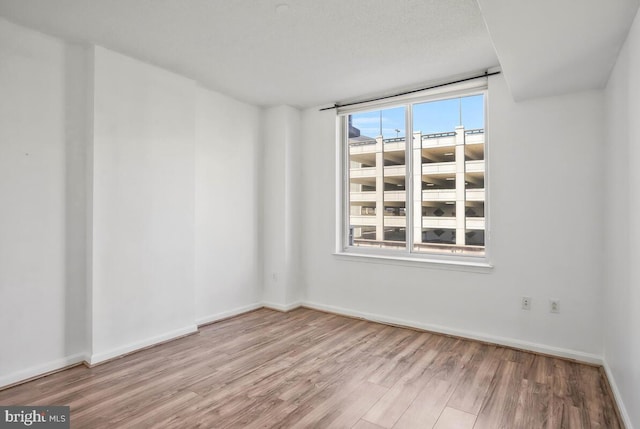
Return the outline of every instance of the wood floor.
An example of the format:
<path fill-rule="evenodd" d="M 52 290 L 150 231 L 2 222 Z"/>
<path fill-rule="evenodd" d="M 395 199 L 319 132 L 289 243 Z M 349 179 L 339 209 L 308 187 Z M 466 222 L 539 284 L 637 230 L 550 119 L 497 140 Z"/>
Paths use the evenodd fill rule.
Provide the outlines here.
<path fill-rule="evenodd" d="M 476 428 L 620 428 L 605 382 L 598 368 L 471 341 L 368 322 L 305 309 L 284 313 L 262 309 L 238 317 L 203 327 L 199 333 L 113 361 L 91 369 L 80 366 L 27 383 L 0 392 L 0 405 L 71 405 L 71 428 L 268 428 L 272 427 L 377 429 L 382 428 Z"/>

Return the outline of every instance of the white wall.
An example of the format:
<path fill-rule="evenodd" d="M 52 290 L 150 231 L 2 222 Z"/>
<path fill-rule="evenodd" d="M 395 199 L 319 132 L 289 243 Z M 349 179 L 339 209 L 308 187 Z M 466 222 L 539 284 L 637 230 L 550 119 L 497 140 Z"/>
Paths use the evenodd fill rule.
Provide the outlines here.
<path fill-rule="evenodd" d="M 266 110 L 263 119 L 264 141 L 262 163 L 263 167 L 262 194 L 262 229 L 261 240 L 263 260 L 263 296 L 265 304 L 278 309 L 285 310 L 300 303 L 302 274 L 301 248 L 308 245 L 301 240 L 302 210 L 301 200 L 303 173 L 303 167 L 300 162 L 302 141 L 300 111 L 290 106 L 278 106 Z"/>
<path fill-rule="evenodd" d="M 604 356 L 610 380 L 614 385 L 614 390 L 622 406 L 628 428 L 640 426 L 640 267 L 637 262 L 640 258 L 640 222 L 637 217 L 640 212 L 640 139 L 639 121 L 640 114 L 640 19 L 637 15 L 606 88 L 606 172 L 605 227 L 605 276 L 604 283 L 605 305 Z"/>
<path fill-rule="evenodd" d="M 488 103 L 490 200 L 492 237 L 491 260 L 495 267 L 488 273 L 383 263 L 370 263 L 334 256 L 336 191 L 335 180 L 335 115 L 330 111 L 306 110 L 303 115 L 304 226 L 300 239 L 302 243 L 306 301 L 319 307 L 486 339 L 598 362 L 602 352 L 601 306 L 603 194 L 601 152 L 603 133 L 603 99 L 600 91 L 514 103 L 502 76 L 491 77 Z M 547 307 L 550 297 L 561 300 L 561 314 L 550 314 Z M 533 297 L 531 311 L 520 310 L 521 296 Z"/>
<path fill-rule="evenodd" d="M 197 86 L 193 81 L 99 47 L 85 49 L 0 20 L 0 200 L 0 330 L 4 345 L 0 350 L 0 387 L 86 359 L 93 363 L 195 330 L 195 325 L 259 306 L 262 300 L 262 271 L 260 239 L 261 110 Z M 290 117 L 285 125 L 294 128 L 298 124 Z"/>
<path fill-rule="evenodd" d="M 84 336 L 84 259 L 83 143 L 84 87 L 82 52 L 57 40 L 0 19 L 0 310 L 0 386 L 33 376 L 82 359 Z M 70 82 L 69 75 L 78 79 Z"/>
<path fill-rule="evenodd" d="M 262 300 L 260 252 L 259 239 L 259 198 L 261 125 L 259 109 L 203 88 L 198 88 L 196 108 L 195 187 L 195 257 L 196 311 L 198 323 L 205 323 L 245 309 L 259 307 Z"/>
<path fill-rule="evenodd" d="M 91 363 L 164 339 L 195 330 L 194 259 L 194 199 L 195 83 L 185 78 L 96 46 L 94 56 L 93 174 L 92 327 Z"/>

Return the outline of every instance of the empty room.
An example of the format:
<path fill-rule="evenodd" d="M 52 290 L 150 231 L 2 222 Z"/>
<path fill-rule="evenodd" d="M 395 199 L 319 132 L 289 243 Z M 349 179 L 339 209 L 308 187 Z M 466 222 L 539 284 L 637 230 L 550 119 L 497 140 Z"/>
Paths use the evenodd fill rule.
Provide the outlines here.
<path fill-rule="evenodd" d="M 372 429 L 640 428 L 640 85 L 640 0 L 0 0 L 0 428 L 339 428 Z"/>

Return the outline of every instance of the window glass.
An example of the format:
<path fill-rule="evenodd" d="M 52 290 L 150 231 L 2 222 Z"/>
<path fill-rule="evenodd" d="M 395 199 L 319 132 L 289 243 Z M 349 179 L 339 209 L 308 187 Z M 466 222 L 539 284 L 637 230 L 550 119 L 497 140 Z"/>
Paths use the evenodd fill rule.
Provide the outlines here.
<path fill-rule="evenodd" d="M 406 140 L 405 107 L 389 109 L 366 112 L 349 115 L 349 135 L 348 139 L 349 155 L 349 218 L 350 234 L 349 241 L 352 246 L 381 247 L 395 249 L 406 249 L 406 196 Z"/>
<path fill-rule="evenodd" d="M 413 254 L 485 256 L 486 216 L 485 107 L 484 92 L 442 99 L 407 103 L 397 107 L 351 113 L 345 116 L 347 166 L 345 187 L 347 191 L 346 248 L 376 248 Z"/>
<path fill-rule="evenodd" d="M 485 228 L 484 207 L 485 194 L 484 129 L 484 95 L 468 96 L 420 103 L 413 106 L 413 130 L 414 190 L 413 194 L 414 220 L 413 250 L 417 252 L 484 254 L 484 232 Z"/>

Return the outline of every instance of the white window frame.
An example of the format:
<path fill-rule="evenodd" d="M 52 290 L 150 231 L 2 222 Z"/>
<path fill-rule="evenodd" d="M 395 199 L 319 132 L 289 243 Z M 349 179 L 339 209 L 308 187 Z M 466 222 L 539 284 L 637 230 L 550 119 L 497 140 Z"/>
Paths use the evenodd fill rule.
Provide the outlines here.
<path fill-rule="evenodd" d="M 491 238 L 490 192 L 489 188 L 490 162 L 489 148 L 490 142 L 488 120 L 488 87 L 487 78 L 480 78 L 475 80 L 439 88 L 409 94 L 379 101 L 374 101 L 347 107 L 337 107 L 336 128 L 336 157 L 337 167 L 336 188 L 338 197 L 336 219 L 336 250 L 335 255 L 359 260 L 363 258 L 374 258 L 380 261 L 407 263 L 433 264 L 463 267 L 491 268 L 490 260 Z M 413 252 L 413 202 L 411 198 L 406 198 L 406 245 L 404 249 L 391 249 L 349 246 L 350 209 L 349 174 L 348 115 L 397 107 L 405 107 L 406 144 L 405 163 L 407 178 L 405 189 L 408 195 L 412 195 L 413 179 L 412 145 L 408 143 L 413 133 L 413 115 L 412 108 L 414 104 L 475 95 L 483 94 L 484 106 L 484 130 L 485 194 L 484 207 L 485 227 L 484 232 L 485 236 L 484 255 L 480 256 L 421 252 Z"/>

